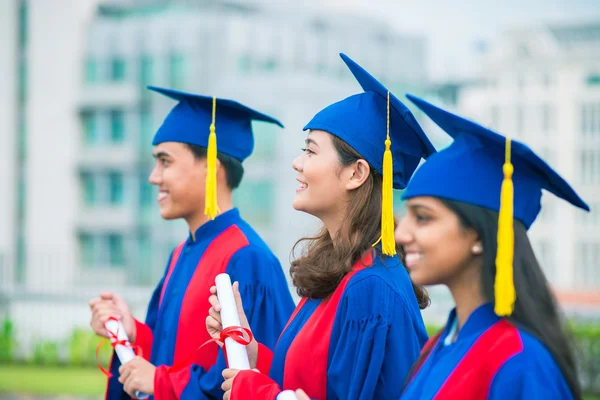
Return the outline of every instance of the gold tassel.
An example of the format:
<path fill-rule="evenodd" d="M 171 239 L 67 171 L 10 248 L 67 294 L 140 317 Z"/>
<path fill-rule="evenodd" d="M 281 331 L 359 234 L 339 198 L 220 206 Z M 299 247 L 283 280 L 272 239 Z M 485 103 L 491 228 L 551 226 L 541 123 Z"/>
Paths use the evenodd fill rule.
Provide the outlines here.
<path fill-rule="evenodd" d="M 216 171 L 217 149 L 217 145 L 215 129 L 216 109 L 216 97 L 213 97 L 212 118 L 212 122 L 210 126 L 210 132 L 208 141 L 207 158 L 207 169 L 205 193 L 205 215 L 209 217 L 212 221 L 220 211 L 217 202 L 217 187 Z"/>
<path fill-rule="evenodd" d="M 516 294 L 513 279 L 514 237 L 513 202 L 514 192 L 512 179 L 513 169 L 511 162 L 511 141 L 509 137 L 506 139 L 505 160 L 503 167 L 504 179 L 502 183 L 498 227 L 498 235 L 497 239 L 498 245 L 496 259 L 496 274 L 494 287 L 495 303 L 495 313 L 499 316 L 505 317 L 511 315 L 514 309 L 514 304 L 516 300 Z"/>
<path fill-rule="evenodd" d="M 383 254 L 390 256 L 396 255 L 396 249 L 394 237 L 394 223 L 393 200 L 393 167 L 392 154 L 390 148 L 391 144 L 390 135 L 390 93 L 388 90 L 387 101 L 387 134 L 385 142 L 385 148 L 383 164 L 382 206 L 381 237 Z"/>

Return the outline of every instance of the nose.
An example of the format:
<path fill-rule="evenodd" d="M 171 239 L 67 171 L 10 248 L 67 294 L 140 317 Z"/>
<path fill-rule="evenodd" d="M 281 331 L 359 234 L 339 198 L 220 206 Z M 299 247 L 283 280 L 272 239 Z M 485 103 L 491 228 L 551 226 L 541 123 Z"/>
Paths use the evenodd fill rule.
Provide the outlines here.
<path fill-rule="evenodd" d="M 292 168 L 297 172 L 302 172 L 303 165 L 302 160 L 303 155 L 301 155 L 294 159 L 292 163 Z"/>
<path fill-rule="evenodd" d="M 153 185 L 160 185 L 162 182 L 162 176 L 158 170 L 158 168 L 156 164 L 149 176 L 149 183 Z"/>

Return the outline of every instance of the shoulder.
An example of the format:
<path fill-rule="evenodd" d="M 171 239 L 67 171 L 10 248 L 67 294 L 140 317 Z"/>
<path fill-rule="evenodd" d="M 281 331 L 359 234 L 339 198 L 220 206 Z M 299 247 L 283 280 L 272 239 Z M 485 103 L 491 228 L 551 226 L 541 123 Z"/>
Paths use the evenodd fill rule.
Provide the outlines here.
<path fill-rule="evenodd" d="M 491 389 L 492 393 L 496 392 L 505 393 L 506 388 L 510 386 L 516 397 L 535 393 L 541 396 L 561 393 L 568 399 L 570 395 L 570 390 L 558 365 L 549 349 L 537 338 L 522 329 L 510 324 L 512 328 L 509 335 L 513 336 L 510 340 L 514 342 L 518 341 L 519 349 L 513 348 L 513 354 L 500 367 L 494 377 Z"/>
<path fill-rule="evenodd" d="M 376 314 L 382 316 L 391 317 L 397 314 L 405 311 L 406 304 L 405 297 L 406 295 L 397 281 L 397 274 L 407 273 L 399 260 L 396 264 L 383 265 L 383 263 L 375 261 L 373 265 L 357 272 L 351 277 L 344 291 L 341 301 L 343 307 L 347 307 L 347 311 L 358 317 L 363 317 Z M 414 293 L 411 286 L 410 293 L 414 298 Z"/>

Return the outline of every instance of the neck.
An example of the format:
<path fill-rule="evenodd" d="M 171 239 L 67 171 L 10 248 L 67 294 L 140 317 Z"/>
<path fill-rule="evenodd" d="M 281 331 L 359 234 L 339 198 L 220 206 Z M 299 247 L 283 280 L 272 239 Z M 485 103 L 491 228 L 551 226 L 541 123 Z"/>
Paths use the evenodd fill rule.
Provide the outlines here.
<path fill-rule="evenodd" d="M 332 239 L 333 240 L 339 231 L 343 221 L 345 214 L 345 209 L 332 214 L 325 217 L 320 217 L 320 218 Z"/>
<path fill-rule="evenodd" d="M 447 284 L 454 299 L 456 306 L 456 316 L 458 320 L 458 330 L 462 328 L 473 311 L 487 302 L 483 294 L 480 279 L 480 271 L 482 266 L 478 265 L 474 265 L 467 268 L 461 276 Z"/>
<path fill-rule="evenodd" d="M 192 240 L 196 240 L 195 234 L 198 229 L 210 220 L 204 213 L 204 203 L 201 209 L 196 210 L 194 214 L 186 218 L 185 219 L 188 225 Z M 233 209 L 232 195 L 231 191 L 219 191 L 217 195 L 217 203 L 221 214 Z"/>

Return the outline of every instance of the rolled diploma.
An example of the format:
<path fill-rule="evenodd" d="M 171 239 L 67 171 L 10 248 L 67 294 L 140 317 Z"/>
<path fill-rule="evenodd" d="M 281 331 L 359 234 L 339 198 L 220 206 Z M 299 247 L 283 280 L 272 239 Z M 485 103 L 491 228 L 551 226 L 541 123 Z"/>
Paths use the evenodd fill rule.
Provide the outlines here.
<path fill-rule="evenodd" d="M 130 345 L 129 339 L 125 330 L 123 326 L 120 322 L 111 319 L 105 322 L 105 328 L 109 331 L 116 334 L 118 338 L 111 337 L 110 339 L 112 343 L 119 341 L 124 341 L 129 345 L 125 345 L 117 344 L 114 348 L 116 353 L 122 365 L 123 365 L 130 361 L 135 357 L 135 353 Z M 141 400 L 145 399 L 149 397 L 147 394 L 136 391 L 136 397 Z"/>
<path fill-rule="evenodd" d="M 230 278 L 228 274 L 223 273 L 216 276 L 215 281 L 217 289 L 217 294 L 221 307 L 221 319 L 223 329 L 233 326 L 239 327 L 240 323 Z M 226 338 L 225 341 L 227 355 L 228 365 L 230 369 L 245 370 L 250 369 L 246 348 L 245 346 L 237 342 L 231 338 Z"/>
<path fill-rule="evenodd" d="M 295 392 L 291 390 L 286 390 L 280 393 L 279 393 L 276 400 L 297 400 L 297 398 Z"/>

